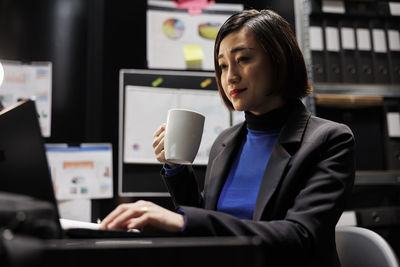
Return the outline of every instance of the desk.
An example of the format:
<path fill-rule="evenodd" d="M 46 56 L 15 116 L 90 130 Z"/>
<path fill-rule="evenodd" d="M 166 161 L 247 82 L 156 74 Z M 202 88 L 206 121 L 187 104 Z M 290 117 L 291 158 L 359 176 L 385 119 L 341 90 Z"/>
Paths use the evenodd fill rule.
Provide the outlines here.
<path fill-rule="evenodd" d="M 44 249 L 41 266 L 66 266 L 70 267 L 74 266 L 106 266 L 111 267 L 118 266 L 171 266 L 175 267 L 184 266 L 199 266 L 203 267 L 216 266 L 238 266 L 242 267 L 261 266 L 265 266 L 265 252 L 259 238 L 254 237 L 159 237 L 155 238 L 86 239 L 71 239 L 49 240 L 43 241 Z"/>

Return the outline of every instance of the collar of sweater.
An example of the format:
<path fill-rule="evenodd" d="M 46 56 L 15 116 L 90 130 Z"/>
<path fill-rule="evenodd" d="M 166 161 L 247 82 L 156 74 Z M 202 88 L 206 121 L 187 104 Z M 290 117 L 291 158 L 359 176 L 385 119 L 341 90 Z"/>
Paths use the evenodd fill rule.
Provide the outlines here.
<path fill-rule="evenodd" d="M 245 111 L 245 119 L 248 129 L 262 131 L 267 131 L 282 128 L 288 117 L 294 105 L 288 102 L 283 105 L 266 113 L 260 115 L 256 115 L 248 111 Z"/>

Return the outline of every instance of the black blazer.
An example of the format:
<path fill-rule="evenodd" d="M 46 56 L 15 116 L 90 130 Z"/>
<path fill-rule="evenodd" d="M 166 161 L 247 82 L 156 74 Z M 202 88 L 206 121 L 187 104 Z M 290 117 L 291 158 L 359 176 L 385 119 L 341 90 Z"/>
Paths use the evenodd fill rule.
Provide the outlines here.
<path fill-rule="evenodd" d="M 345 201 L 353 186 L 355 174 L 354 145 L 353 134 L 347 126 L 313 116 L 306 109 L 302 102 L 298 101 L 282 129 L 272 152 L 259 189 L 252 220 L 243 220 L 224 213 L 215 211 L 220 193 L 238 148 L 245 134 L 245 122 L 234 126 L 221 133 L 214 143 L 210 152 L 203 193 L 199 191 L 192 167 L 187 165 L 178 175 L 168 176 L 162 175 L 176 207 L 182 208 L 187 220 L 186 228 L 183 233 L 189 235 L 216 235 L 259 236 L 265 243 L 269 266 L 340 266 L 335 245 L 335 226 L 344 208 Z"/>

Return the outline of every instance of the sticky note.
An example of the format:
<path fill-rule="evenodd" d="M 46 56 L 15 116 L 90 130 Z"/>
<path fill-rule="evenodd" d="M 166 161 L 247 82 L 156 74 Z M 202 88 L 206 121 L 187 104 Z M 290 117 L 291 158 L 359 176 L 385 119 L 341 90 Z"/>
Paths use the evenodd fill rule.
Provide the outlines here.
<path fill-rule="evenodd" d="M 205 79 L 205 80 L 201 82 L 200 86 L 202 87 L 200 88 L 205 88 L 211 84 L 212 83 L 212 79 L 210 78 L 209 78 Z"/>
<path fill-rule="evenodd" d="M 159 86 L 163 81 L 163 78 L 162 77 L 158 77 L 157 79 L 152 82 L 152 86 L 155 87 Z"/>
<path fill-rule="evenodd" d="M 193 68 L 197 69 L 201 68 L 202 61 L 204 56 L 202 48 L 200 45 L 185 45 L 183 49 L 185 61 L 188 68 Z"/>

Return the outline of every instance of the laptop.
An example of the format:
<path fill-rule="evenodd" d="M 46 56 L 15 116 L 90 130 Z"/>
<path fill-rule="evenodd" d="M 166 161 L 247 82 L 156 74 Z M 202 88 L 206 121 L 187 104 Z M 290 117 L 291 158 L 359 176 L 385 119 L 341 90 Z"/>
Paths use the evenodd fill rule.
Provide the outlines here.
<path fill-rule="evenodd" d="M 118 237 L 171 236 L 167 233 L 142 233 L 138 231 L 114 230 L 97 230 L 92 227 L 84 228 L 76 228 L 69 226 L 68 229 L 63 229 L 60 220 L 59 212 L 53 186 L 45 149 L 44 140 L 42 136 L 35 104 L 32 100 L 18 102 L 16 105 L 0 111 L 0 191 L 26 195 L 41 200 L 49 202 L 53 205 L 56 212 L 55 223 L 59 230 L 59 238 L 99 238 Z"/>

